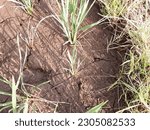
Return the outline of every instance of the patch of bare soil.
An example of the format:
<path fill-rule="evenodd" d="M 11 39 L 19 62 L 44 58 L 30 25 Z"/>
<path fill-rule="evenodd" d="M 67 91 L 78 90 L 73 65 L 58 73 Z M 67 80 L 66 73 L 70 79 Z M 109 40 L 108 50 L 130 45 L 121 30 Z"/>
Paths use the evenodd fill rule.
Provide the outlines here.
<path fill-rule="evenodd" d="M 25 65 L 24 72 L 24 82 L 30 84 L 37 85 L 42 83 L 46 81 L 50 81 L 50 82 L 41 86 L 41 91 L 37 94 L 41 97 L 49 101 L 53 101 L 58 102 L 57 112 L 86 112 L 90 108 L 104 101 L 108 100 L 107 105 L 103 112 L 114 112 L 118 107 L 118 90 L 108 91 L 108 87 L 115 81 L 120 63 L 120 59 L 118 53 L 114 50 L 107 52 L 107 40 L 111 38 L 111 33 L 105 28 L 101 25 L 95 27 L 86 34 L 82 34 L 79 38 L 80 43 L 78 47 L 78 56 L 82 62 L 80 69 L 76 77 L 72 76 L 66 72 L 64 68 L 68 68 L 68 63 L 67 63 L 65 54 L 63 53 L 65 49 L 65 40 L 58 24 L 54 20 L 49 18 L 42 22 L 38 28 L 33 42 L 32 35 L 32 27 L 35 27 L 40 20 L 46 16 L 51 14 L 51 10 L 49 6 L 50 4 L 55 10 L 57 10 L 55 1 L 41 0 L 35 2 L 35 6 L 33 16 L 28 15 L 20 9 L 16 9 L 11 3 L 7 3 L 4 8 L 0 9 L 0 75 L 9 79 L 10 79 L 13 74 L 17 78 L 19 71 L 19 59 L 18 48 L 16 43 L 16 39 L 17 35 L 21 36 L 20 41 L 20 45 L 22 49 L 22 53 L 26 52 L 25 51 L 25 46 L 28 46 L 28 52 L 27 61 Z M 97 14 L 99 11 L 99 7 L 95 4 L 84 23 L 85 24 L 94 22 L 100 19 L 99 15 Z M 40 112 L 53 112 L 53 106 L 50 106 L 49 103 L 36 102 L 36 104 L 39 108 Z M 0 89 L 7 91 L 10 91 L 4 84 L 0 82 Z M 8 98 L 0 96 L 0 102 L 5 102 Z M 2 0 L 0 3 L 1 4 L 7 0 Z M 25 43 L 25 38 L 29 40 Z"/>

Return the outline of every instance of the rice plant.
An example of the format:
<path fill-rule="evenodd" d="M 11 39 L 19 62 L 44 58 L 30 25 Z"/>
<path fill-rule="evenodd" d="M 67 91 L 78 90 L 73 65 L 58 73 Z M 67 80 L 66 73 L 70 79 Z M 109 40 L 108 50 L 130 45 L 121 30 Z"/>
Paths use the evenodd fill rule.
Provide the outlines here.
<path fill-rule="evenodd" d="M 67 61 L 69 65 L 69 68 L 65 68 L 65 70 L 69 71 L 71 75 L 76 76 L 79 71 L 79 69 L 82 63 L 80 60 L 79 58 L 78 60 L 78 56 L 76 55 L 78 55 L 76 45 L 75 47 L 74 45 L 73 50 L 68 50 L 67 53 Z"/>
<path fill-rule="evenodd" d="M 33 11 L 33 4 L 32 0 L 7 0 L 14 3 L 18 5 L 16 6 L 19 7 L 23 9 L 27 14 L 32 15 Z"/>
<path fill-rule="evenodd" d="M 54 11 L 53 10 L 53 6 L 52 8 L 50 4 L 50 7 L 53 12 L 53 14 L 45 17 L 46 18 L 41 19 L 35 28 L 35 33 L 37 30 L 37 29 L 39 26 L 45 19 L 50 18 L 54 18 L 58 23 L 60 27 L 63 32 L 64 37 L 67 39 L 63 45 L 67 45 L 65 44 L 71 45 L 71 50 L 68 50 L 67 53 L 67 57 L 68 57 L 67 61 L 69 64 L 70 68 L 68 69 L 65 68 L 65 70 L 68 70 L 71 74 L 75 75 L 75 73 L 79 70 L 80 62 L 78 59 L 77 54 L 77 49 L 76 47 L 79 42 L 78 39 L 80 34 L 95 26 L 99 24 L 105 20 L 105 18 L 101 19 L 98 21 L 94 23 L 83 26 L 83 22 L 86 18 L 86 17 L 93 6 L 96 0 L 95 0 L 91 3 L 90 4 L 90 0 L 56 0 L 58 7 L 60 11 L 60 14 L 59 14 Z"/>
<path fill-rule="evenodd" d="M 94 23 L 88 25 L 82 26 L 82 24 L 88 14 L 95 2 L 95 0 L 90 4 L 90 1 L 88 0 L 61 0 L 56 2 L 59 8 L 61 13 L 59 15 L 55 13 L 54 17 L 55 19 L 60 25 L 65 37 L 67 38 L 67 41 L 63 44 L 67 44 L 74 45 L 70 47 L 72 47 L 72 51 L 68 50 L 67 54 L 68 58 L 68 60 L 67 60 L 69 64 L 70 68 L 68 69 L 72 75 L 74 75 L 78 72 L 80 64 L 80 60 L 78 60 L 77 54 L 77 50 L 76 46 L 78 43 L 78 37 L 80 32 L 84 32 L 93 27 L 101 23 L 104 19 L 102 19 Z"/>
<path fill-rule="evenodd" d="M 61 14 L 59 15 L 55 13 L 54 17 L 58 22 L 61 26 L 61 30 L 62 29 L 64 33 L 66 38 L 68 39 L 65 44 L 69 43 L 69 44 L 73 45 L 77 43 L 78 35 L 81 31 L 85 31 L 97 25 L 103 21 L 105 19 L 100 20 L 95 23 L 90 24 L 85 26 L 81 26 L 86 17 L 91 9 L 95 2 L 95 0 L 90 4 L 89 5 L 89 0 L 60 0 L 60 3 L 58 0 L 57 3 L 60 10 Z"/>

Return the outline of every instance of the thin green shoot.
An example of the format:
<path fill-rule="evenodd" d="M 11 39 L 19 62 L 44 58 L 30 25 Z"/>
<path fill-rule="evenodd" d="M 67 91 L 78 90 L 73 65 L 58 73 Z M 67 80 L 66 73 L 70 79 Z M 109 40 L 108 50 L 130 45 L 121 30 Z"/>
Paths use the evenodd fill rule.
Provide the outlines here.
<path fill-rule="evenodd" d="M 104 101 L 106 102 L 103 102 L 95 106 L 86 112 L 89 113 L 97 113 L 101 112 L 103 108 L 107 103 L 109 101 Z"/>

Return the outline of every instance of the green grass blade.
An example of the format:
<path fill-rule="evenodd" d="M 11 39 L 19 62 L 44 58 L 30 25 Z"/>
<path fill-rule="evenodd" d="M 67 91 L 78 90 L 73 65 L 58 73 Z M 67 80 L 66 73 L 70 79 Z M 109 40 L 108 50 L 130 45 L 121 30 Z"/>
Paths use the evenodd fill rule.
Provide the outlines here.
<path fill-rule="evenodd" d="M 108 101 L 104 101 L 106 102 L 103 102 L 96 106 L 87 111 L 87 113 L 97 113 L 101 111 L 104 106 L 104 104 L 105 106 Z"/>
<path fill-rule="evenodd" d="M 1 108 L 0 111 L 1 112 L 6 109 L 11 107 L 12 106 L 11 103 L 10 104 L 6 106 Z"/>
<path fill-rule="evenodd" d="M 132 92 L 136 93 L 137 95 L 138 93 L 138 91 L 132 86 L 127 83 L 126 83 L 122 81 L 122 84 Z"/>
<path fill-rule="evenodd" d="M 9 81 L 5 78 L 1 79 L 0 77 L 0 81 L 6 84 L 11 85 L 11 82 Z"/>
<path fill-rule="evenodd" d="M 106 18 L 102 19 L 96 22 L 89 25 L 87 25 L 81 28 L 80 31 L 84 31 L 89 29 L 101 23 L 105 20 L 105 19 Z"/>
<path fill-rule="evenodd" d="M 0 90 L 0 95 L 11 96 L 12 96 L 10 93 L 6 92 Z"/>
<path fill-rule="evenodd" d="M 8 102 L 4 103 L 0 103 L 0 107 L 4 107 L 12 104 L 12 102 Z"/>

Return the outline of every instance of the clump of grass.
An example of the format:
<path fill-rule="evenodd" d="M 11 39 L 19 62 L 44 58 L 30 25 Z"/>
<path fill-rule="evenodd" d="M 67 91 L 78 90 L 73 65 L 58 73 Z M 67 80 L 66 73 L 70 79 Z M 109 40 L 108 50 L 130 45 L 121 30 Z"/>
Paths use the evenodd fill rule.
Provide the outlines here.
<path fill-rule="evenodd" d="M 110 19 L 112 21 L 116 21 L 120 19 L 126 12 L 128 3 L 129 0 L 96 0 L 99 1 L 97 2 L 101 4 L 99 5 L 104 7 L 101 8 L 101 11 L 102 15 L 108 19 Z"/>
<path fill-rule="evenodd" d="M 27 14 L 32 15 L 33 11 L 33 4 L 32 0 L 7 0 L 14 3 L 18 5 L 17 6 L 23 9 Z"/>
<path fill-rule="evenodd" d="M 18 94 L 20 82 L 21 81 L 20 78 L 21 78 L 20 76 L 16 82 L 13 75 L 12 77 L 12 80 L 10 81 L 6 79 L 5 78 L 1 79 L 0 80 L 1 81 L 8 85 L 11 89 L 11 93 L 6 92 L 2 90 L 0 90 L 0 95 L 3 95 L 8 96 L 12 99 L 10 101 L 3 103 L 0 104 L 1 110 L 0 108 L 0 112 L 6 109 L 9 109 L 9 112 L 17 113 L 22 112 L 26 113 L 27 111 L 28 113 L 28 99 L 29 99 L 27 95 L 24 93 L 26 95 L 22 95 Z"/>
<path fill-rule="evenodd" d="M 126 16 L 127 19 L 128 17 L 128 23 L 126 27 L 126 31 L 127 31 L 131 39 L 130 39 L 134 46 L 135 46 L 136 51 L 140 57 L 142 54 L 145 58 L 145 60 L 150 60 L 149 56 L 150 52 L 150 20 L 149 14 L 150 6 L 150 1 L 148 0 L 140 0 L 142 1 L 138 1 L 131 10 L 128 10 L 128 12 Z M 150 65 L 150 62 L 149 63 Z"/>
<path fill-rule="evenodd" d="M 126 26 L 124 30 L 127 34 L 128 32 L 129 38 L 126 40 L 130 41 L 130 42 L 132 46 L 129 50 L 124 59 L 124 63 L 122 64 L 122 68 L 120 72 L 120 76 L 118 81 L 117 79 L 117 84 L 114 84 L 121 87 L 123 92 L 123 96 L 127 106 L 125 109 L 118 111 L 121 112 L 127 111 L 130 112 L 150 112 L 150 60 L 150 19 L 149 19 L 150 1 L 148 0 L 142 0 L 136 1 L 130 1 L 130 5 L 124 15 L 124 18 L 127 22 Z"/>
<path fill-rule="evenodd" d="M 150 112 L 150 77 L 150 72 L 147 60 L 145 60 L 144 52 L 141 56 L 138 56 L 135 50 L 130 50 L 130 54 L 126 55 L 125 61 L 122 65 L 121 75 L 120 80 L 117 81 L 117 85 L 118 85 L 122 88 L 123 94 L 122 96 L 125 98 L 125 101 L 127 105 L 127 108 L 124 109 L 119 112 L 124 112 L 125 110 L 129 112 Z"/>
<path fill-rule="evenodd" d="M 132 101 L 128 101 L 129 107 L 136 105 L 136 107 L 132 107 L 131 111 L 134 112 L 134 111 L 139 112 L 150 112 L 150 64 L 150 20 L 148 12 L 150 8 L 149 3 L 150 5 L 150 1 L 146 0 L 142 0 L 132 4 L 134 5 L 131 10 L 127 13 L 126 18 L 128 18 L 128 23 L 126 27 L 126 29 L 130 37 L 130 39 L 133 45 L 132 49 L 130 51 L 129 59 L 129 63 L 125 64 L 129 67 L 128 71 L 126 70 L 123 71 L 127 73 L 128 79 L 128 86 L 126 83 L 125 85 L 130 92 L 132 92 L 133 97 Z"/>
<path fill-rule="evenodd" d="M 37 95 L 35 95 L 35 93 L 39 93 L 40 92 L 40 88 L 39 87 L 44 84 L 48 83 L 48 81 L 39 85 L 36 86 L 24 83 L 22 81 L 20 75 L 17 81 L 16 82 L 13 75 L 11 81 L 6 79 L 7 78 L 0 78 L 0 81 L 4 83 L 10 87 L 11 88 L 11 92 L 5 92 L 4 90 L 0 90 L 0 95 L 3 95 L 11 98 L 7 99 L 10 100 L 3 103 L 0 103 L 0 112 L 4 110 L 9 111 L 7 112 L 20 113 L 27 113 L 32 112 L 36 113 L 41 111 L 41 108 L 39 108 L 39 103 L 52 105 L 52 112 L 56 112 L 59 105 L 60 104 L 68 104 L 64 102 L 62 102 L 50 101 L 40 97 Z M 30 87 L 30 93 L 26 88 L 27 86 Z M 33 92 L 34 94 L 32 94 Z"/>
<path fill-rule="evenodd" d="M 9 96 L 11 99 L 12 100 L 5 103 L 1 103 L 0 106 L 1 107 L 0 111 L 7 109 L 9 109 L 9 112 L 13 112 L 14 113 L 24 111 L 22 112 L 27 112 L 28 110 L 28 94 L 24 86 L 23 81 L 23 77 L 22 73 L 23 71 L 23 67 L 25 63 L 27 55 L 27 50 L 25 56 L 25 57 L 22 64 L 22 56 L 20 47 L 19 42 L 19 38 L 17 35 L 17 43 L 19 52 L 20 64 L 20 68 L 19 75 L 17 80 L 16 82 L 14 77 L 13 75 L 11 81 L 6 79 L 7 78 L 0 78 L 0 81 L 6 84 L 11 88 L 11 92 L 9 93 L 2 90 L 0 90 L 0 95 L 2 95 Z M 18 91 L 22 92 L 22 95 L 18 94 Z M 21 89 L 19 88 L 20 86 L 21 88 Z"/>

